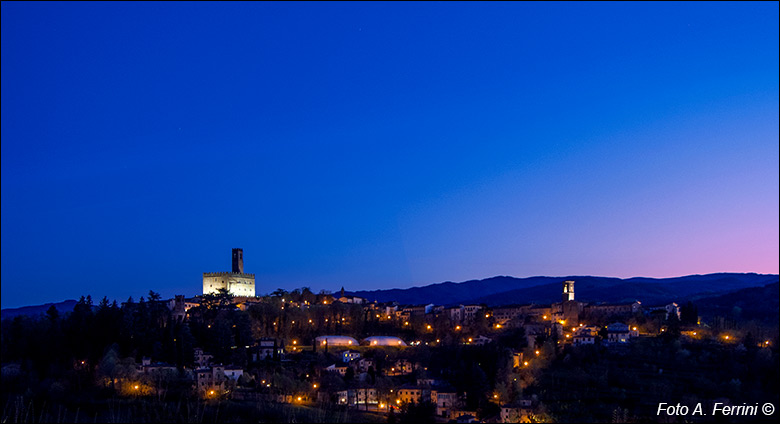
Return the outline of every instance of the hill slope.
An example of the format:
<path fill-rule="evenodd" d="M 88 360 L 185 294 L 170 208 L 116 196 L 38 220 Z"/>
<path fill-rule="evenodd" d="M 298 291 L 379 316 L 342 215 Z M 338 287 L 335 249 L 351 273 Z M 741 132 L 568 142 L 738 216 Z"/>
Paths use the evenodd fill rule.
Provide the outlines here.
<path fill-rule="evenodd" d="M 381 302 L 394 300 L 404 304 L 415 304 L 432 303 L 444 305 L 462 303 L 485 303 L 491 306 L 528 303 L 540 303 L 544 304 L 559 301 L 561 297 L 561 282 L 574 279 L 577 300 L 600 302 L 623 302 L 639 300 L 646 304 L 662 303 L 691 298 L 698 298 L 721 294 L 749 287 L 758 287 L 778 281 L 778 275 L 755 274 L 718 273 L 659 279 L 639 277 L 627 279 L 585 276 L 517 278 L 504 276 L 458 283 L 449 282 L 405 289 L 365 291 L 352 292 L 352 294 Z"/>
<path fill-rule="evenodd" d="M 33 316 L 44 314 L 53 304 L 61 315 L 67 312 L 72 312 L 77 302 L 76 300 L 67 300 L 57 303 L 48 303 L 41 305 L 28 306 L 17 308 L 2 309 L 0 312 L 1 319 L 12 318 L 22 315 Z"/>
<path fill-rule="evenodd" d="M 700 315 L 707 316 L 720 316 L 759 321 L 769 324 L 777 324 L 780 317 L 780 281 L 765 286 L 748 288 L 732 292 L 725 295 L 715 296 L 694 300 Z"/>

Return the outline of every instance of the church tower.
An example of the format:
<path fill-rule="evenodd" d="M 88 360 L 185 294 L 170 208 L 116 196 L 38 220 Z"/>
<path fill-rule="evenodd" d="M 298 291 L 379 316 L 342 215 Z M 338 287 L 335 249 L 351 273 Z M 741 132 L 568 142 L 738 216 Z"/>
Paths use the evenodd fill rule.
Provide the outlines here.
<path fill-rule="evenodd" d="M 232 248 L 232 272 L 242 274 L 244 273 L 243 258 L 243 248 Z"/>
<path fill-rule="evenodd" d="M 574 281 L 565 281 L 564 283 L 563 281 L 563 286 L 562 301 L 565 302 L 570 301 L 574 301 L 575 297 L 574 296 Z"/>

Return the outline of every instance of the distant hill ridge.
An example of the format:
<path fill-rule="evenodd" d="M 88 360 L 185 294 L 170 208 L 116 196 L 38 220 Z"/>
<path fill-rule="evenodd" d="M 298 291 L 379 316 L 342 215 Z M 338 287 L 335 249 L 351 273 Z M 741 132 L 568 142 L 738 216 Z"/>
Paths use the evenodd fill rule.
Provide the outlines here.
<path fill-rule="evenodd" d="M 28 306 L 16 308 L 1 309 L 0 313 L 1 319 L 12 318 L 23 315 L 34 316 L 46 313 L 47 310 L 53 305 L 61 315 L 68 312 L 72 312 L 77 302 L 76 300 L 66 300 L 58 303 L 48 303 L 41 305 Z"/>
<path fill-rule="evenodd" d="M 493 307 L 514 304 L 538 303 L 543 305 L 561 300 L 561 282 L 574 279 L 576 299 L 581 301 L 614 303 L 638 300 L 645 305 L 664 304 L 673 301 L 681 302 L 689 300 L 704 302 L 702 306 L 709 310 L 715 310 L 717 304 L 727 305 L 731 292 L 740 299 L 739 305 L 748 306 L 743 297 L 755 300 L 767 300 L 760 294 L 773 293 L 770 289 L 739 291 L 750 288 L 764 288 L 775 283 L 774 291 L 780 278 L 778 274 L 732 273 L 717 273 L 712 274 L 665 278 L 636 277 L 625 279 L 606 277 L 582 276 L 552 277 L 539 276 L 524 278 L 499 276 L 478 280 L 471 280 L 459 283 L 447 282 L 412 288 L 346 292 L 344 293 L 382 302 L 396 301 L 402 304 L 425 304 L 450 305 L 470 303 L 483 303 Z M 53 305 L 61 314 L 72 311 L 77 301 L 67 300 L 63 302 L 4 309 L 0 313 L 3 319 L 24 315 L 33 316 L 43 314 Z M 776 310 L 777 296 L 774 296 L 774 304 L 768 304 L 770 309 Z"/>
<path fill-rule="evenodd" d="M 561 297 L 561 282 L 574 279 L 576 299 L 584 301 L 613 303 L 638 300 L 647 305 L 701 298 L 724 294 L 749 287 L 758 287 L 777 282 L 780 278 L 778 274 L 734 273 L 715 273 L 711 274 L 664 278 L 635 277 L 626 279 L 607 277 L 582 276 L 548 277 L 541 276 L 524 278 L 500 276 L 479 280 L 470 280 L 462 283 L 446 282 L 413 288 L 349 292 L 349 294 L 381 302 L 396 301 L 402 304 L 425 304 L 430 303 L 448 305 L 463 303 L 484 303 L 490 306 L 533 303 L 545 304 L 559 301 Z"/>

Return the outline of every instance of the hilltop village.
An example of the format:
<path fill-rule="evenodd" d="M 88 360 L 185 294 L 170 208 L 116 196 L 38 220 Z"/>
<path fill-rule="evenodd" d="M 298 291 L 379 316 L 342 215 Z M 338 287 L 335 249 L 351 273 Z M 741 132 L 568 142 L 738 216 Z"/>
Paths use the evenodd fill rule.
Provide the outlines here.
<path fill-rule="evenodd" d="M 680 322 L 681 308 L 675 303 L 645 308 L 639 301 L 623 304 L 588 304 L 575 300 L 575 281 L 563 281 L 561 302 L 545 305 L 532 304 L 493 308 L 483 304 L 436 305 L 401 305 L 396 302 L 377 303 L 360 297 L 323 292 L 315 294 L 306 288 L 289 292 L 280 289 L 267 296 L 255 297 L 255 275 L 243 273 L 243 249 L 232 249 L 232 272 L 203 273 L 203 296 L 191 298 L 177 296 L 165 303 L 174 322 L 188 324 L 195 334 L 203 334 L 208 342 L 187 352 L 183 367 L 189 370 L 198 395 L 204 398 L 263 399 L 281 403 L 331 403 L 365 411 L 391 414 L 406 405 L 426 403 L 435 408 L 435 416 L 443 421 L 472 422 L 489 418 L 499 422 L 527 422 L 544 418 L 544 409 L 536 396 L 523 394 L 537 363 L 570 345 L 600 345 L 617 348 L 634 338 L 666 332 L 669 321 Z M 502 347 L 493 364 L 506 378 L 502 381 L 492 381 L 486 395 L 484 381 L 472 382 L 457 373 L 452 364 L 432 363 L 429 348 L 452 345 L 485 347 L 492 344 Z M 137 376 L 148 376 L 159 370 L 175 371 L 178 366 L 143 357 L 137 368 Z M 222 322 L 222 317 L 234 310 L 247 312 L 252 319 L 252 328 Z M 485 417 L 484 399 L 495 405 L 494 416 Z M 218 333 L 231 342 L 229 346 L 212 343 Z"/>
<path fill-rule="evenodd" d="M 576 391 L 591 387 L 620 419 L 643 413 L 653 405 L 636 404 L 629 413 L 625 394 L 596 392 L 596 387 L 640 385 L 637 391 L 672 384 L 662 368 L 686 367 L 692 346 L 713 346 L 724 355 L 732 355 L 733 347 L 766 350 L 771 368 L 775 341 L 765 340 L 720 323 L 702 324 L 693 305 L 644 305 L 639 301 L 623 304 L 595 304 L 575 300 L 575 281 L 562 281 L 561 301 L 548 305 L 530 304 L 493 308 L 483 304 L 433 305 L 404 305 L 393 302 L 380 303 L 346 294 L 343 288 L 338 293 L 314 293 L 307 288 L 286 291 L 279 289 L 265 296 L 255 296 L 255 276 L 244 272 L 242 249 L 232 249 L 232 272 L 203 273 L 203 295 L 165 300 L 151 290 L 147 299 L 110 304 L 106 298 L 97 306 L 83 296 L 71 314 L 60 318 L 54 309 L 26 337 L 20 320 L 3 327 L 4 340 L 16 337 L 14 346 L 56 345 L 62 348 L 8 351 L 4 344 L 3 358 L 32 356 L 32 369 L 41 368 L 39 375 L 75 372 L 63 380 L 65 386 L 93 384 L 101 395 L 162 400 L 179 396 L 209 402 L 227 401 L 255 405 L 281 405 L 362 414 L 360 420 L 415 422 L 536 422 L 567 418 L 558 406 L 596 395 Z M 3 367 L 4 384 L 24 386 L 25 361 L 14 375 L 16 362 Z M 631 367 L 639 360 L 638 378 L 613 381 L 625 361 Z M 36 334 L 49 334 L 45 341 L 17 341 Z M 63 370 L 52 371 L 51 363 L 62 364 Z M 668 350 L 672 353 L 659 359 L 659 354 Z M 734 392 L 732 398 L 739 401 L 741 393 Z M 760 367 L 765 362 L 749 361 Z M 721 361 L 717 355 L 708 360 Z"/>

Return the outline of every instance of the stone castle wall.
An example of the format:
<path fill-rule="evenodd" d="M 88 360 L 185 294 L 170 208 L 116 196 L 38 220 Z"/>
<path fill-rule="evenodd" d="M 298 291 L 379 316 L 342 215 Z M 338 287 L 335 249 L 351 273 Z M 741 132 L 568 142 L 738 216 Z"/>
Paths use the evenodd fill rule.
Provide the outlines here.
<path fill-rule="evenodd" d="M 254 274 L 249 274 L 226 272 L 215 272 L 213 273 L 203 273 L 203 294 L 215 294 L 221 288 L 226 288 L 233 296 L 240 296 L 255 297 L 255 278 Z"/>

